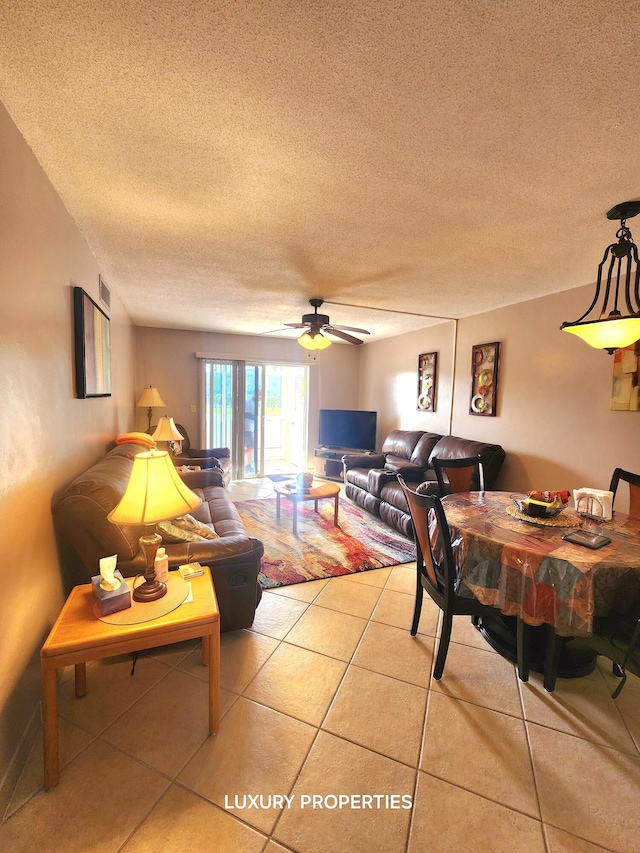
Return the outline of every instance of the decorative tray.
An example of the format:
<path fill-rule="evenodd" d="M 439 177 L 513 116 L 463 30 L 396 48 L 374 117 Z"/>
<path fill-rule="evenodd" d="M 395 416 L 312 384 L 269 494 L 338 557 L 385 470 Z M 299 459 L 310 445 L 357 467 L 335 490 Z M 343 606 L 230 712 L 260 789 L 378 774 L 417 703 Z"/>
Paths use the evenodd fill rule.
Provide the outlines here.
<path fill-rule="evenodd" d="M 519 511 L 516 506 L 506 505 L 506 512 L 511 516 L 519 520 L 535 525 L 555 527 L 581 527 L 581 519 L 573 510 L 565 510 L 557 515 L 552 517 L 535 517 L 527 515 Z"/>

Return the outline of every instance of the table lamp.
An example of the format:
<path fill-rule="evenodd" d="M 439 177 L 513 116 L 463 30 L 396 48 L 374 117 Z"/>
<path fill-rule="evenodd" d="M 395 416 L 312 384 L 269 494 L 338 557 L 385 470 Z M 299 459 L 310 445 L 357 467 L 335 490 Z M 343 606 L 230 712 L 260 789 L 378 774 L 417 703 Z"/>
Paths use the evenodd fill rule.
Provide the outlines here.
<path fill-rule="evenodd" d="M 177 441 L 182 442 L 185 438 L 177 429 L 172 417 L 166 416 L 162 416 L 159 420 L 158 425 L 151 437 L 158 445 L 158 442 L 166 442 L 168 446 L 167 448 L 170 452 L 173 450 L 172 443 Z"/>
<path fill-rule="evenodd" d="M 155 530 L 156 523 L 182 516 L 201 505 L 201 500 L 180 478 L 167 451 L 152 450 L 137 454 L 134 458 L 130 479 L 120 501 L 107 517 L 113 524 L 128 524 L 145 525 L 145 532 L 138 541 L 145 555 L 146 566 L 143 583 L 133 589 L 133 600 L 140 602 L 156 601 L 167 593 L 166 584 L 156 580 L 154 564 L 157 549 L 163 538 Z"/>
<path fill-rule="evenodd" d="M 166 406 L 157 388 L 151 386 L 145 387 L 136 404 L 136 407 L 147 407 L 148 425 L 147 433 L 151 433 L 151 428 L 152 408 L 155 407 L 166 407 Z"/>

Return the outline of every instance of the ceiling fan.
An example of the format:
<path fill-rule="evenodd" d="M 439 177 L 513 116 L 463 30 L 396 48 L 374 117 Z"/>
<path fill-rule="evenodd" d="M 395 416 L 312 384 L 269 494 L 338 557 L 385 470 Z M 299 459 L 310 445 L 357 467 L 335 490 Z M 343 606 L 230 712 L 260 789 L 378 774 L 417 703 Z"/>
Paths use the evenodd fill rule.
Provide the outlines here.
<path fill-rule="evenodd" d="M 325 314 L 319 314 L 318 310 L 323 304 L 324 300 L 317 298 L 313 298 L 308 301 L 314 309 L 314 313 L 304 314 L 301 323 L 284 323 L 287 328 L 303 328 L 308 327 L 298 340 L 301 345 L 308 349 L 321 349 L 330 345 L 331 341 L 325 337 L 324 332 L 354 345 L 362 345 L 363 341 L 347 333 L 352 332 L 366 335 L 370 334 L 367 330 L 345 326 L 338 326 L 331 324 L 329 316 Z"/>

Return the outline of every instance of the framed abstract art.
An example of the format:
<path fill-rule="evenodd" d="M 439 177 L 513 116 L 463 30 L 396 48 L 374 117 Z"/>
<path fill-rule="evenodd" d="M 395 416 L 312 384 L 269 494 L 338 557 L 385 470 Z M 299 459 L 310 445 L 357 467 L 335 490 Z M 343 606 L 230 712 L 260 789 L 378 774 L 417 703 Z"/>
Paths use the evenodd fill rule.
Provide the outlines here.
<path fill-rule="evenodd" d="M 111 397 L 111 365 L 110 322 L 108 317 L 81 287 L 73 287 L 76 391 L 77 398 Z"/>
<path fill-rule="evenodd" d="M 473 415 L 484 416 L 496 416 L 499 356 L 500 343 L 498 342 L 472 346 L 471 389 L 469 413 Z"/>
<path fill-rule="evenodd" d="M 435 411 L 435 394 L 437 362 L 437 352 L 420 354 L 418 358 L 418 373 L 417 410 L 431 412 Z"/>

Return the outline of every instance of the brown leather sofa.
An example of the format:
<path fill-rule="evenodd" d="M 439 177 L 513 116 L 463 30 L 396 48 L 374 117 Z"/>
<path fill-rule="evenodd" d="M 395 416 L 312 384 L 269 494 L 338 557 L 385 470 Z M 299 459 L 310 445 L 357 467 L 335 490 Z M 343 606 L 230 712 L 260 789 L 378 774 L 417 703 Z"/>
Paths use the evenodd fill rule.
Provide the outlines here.
<path fill-rule="evenodd" d="M 421 431 L 394 430 L 385 439 L 380 454 L 346 454 L 343 458 L 343 466 L 346 496 L 409 538 L 414 538 L 408 504 L 397 479 L 398 472 L 412 488 L 424 483 L 420 491 L 438 494 L 438 484 L 432 462 L 434 458 L 457 459 L 481 455 L 486 489 L 492 489 L 506 453 L 500 445 L 490 444 L 452 436 L 447 436 Z M 479 483 L 472 480 L 472 489 L 479 490 Z"/>
<path fill-rule="evenodd" d="M 116 446 L 90 468 L 82 473 L 53 498 L 52 511 L 61 553 L 61 560 L 67 592 L 74 585 L 89 582 L 91 577 L 99 574 L 99 561 L 102 557 L 118 554 L 117 567 L 126 578 L 144 572 L 144 559 L 138 541 L 143 532 L 143 526 L 114 525 L 106 517 L 120 500 L 128 482 L 135 454 L 147 450 L 143 445 L 128 443 Z M 211 568 L 219 606 L 222 632 L 250 627 L 262 592 L 257 580 L 264 548 L 260 541 L 249 536 L 226 490 L 219 485 L 216 472 L 209 469 L 182 475 L 183 479 L 202 500 L 202 505 L 191 513 L 195 518 L 213 527 L 220 538 L 203 541 L 164 541 L 171 570 L 182 564 L 196 561 Z"/>

